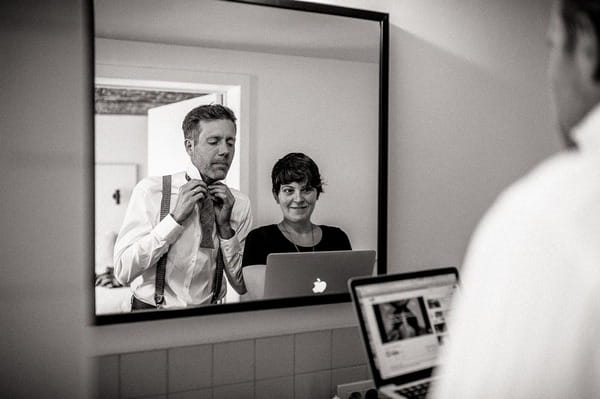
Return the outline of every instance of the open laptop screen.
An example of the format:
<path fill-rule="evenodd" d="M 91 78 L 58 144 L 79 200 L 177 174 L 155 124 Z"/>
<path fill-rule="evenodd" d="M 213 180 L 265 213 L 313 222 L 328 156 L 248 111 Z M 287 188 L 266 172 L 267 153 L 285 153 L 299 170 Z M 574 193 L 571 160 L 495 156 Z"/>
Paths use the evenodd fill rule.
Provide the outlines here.
<path fill-rule="evenodd" d="M 371 276 L 374 270 L 376 254 L 375 250 L 346 250 L 344 251 L 324 251 L 293 253 L 273 253 L 268 255 L 265 276 L 264 298 L 276 298 L 313 295 L 348 293 L 347 279 L 358 276 Z"/>
<path fill-rule="evenodd" d="M 358 307 L 363 331 L 368 338 L 370 353 L 374 360 L 373 364 L 382 380 L 391 379 L 435 367 L 437 363 L 439 349 L 443 344 L 447 334 L 446 320 L 450 311 L 451 299 L 458 286 L 457 274 L 454 269 L 446 269 L 447 273 L 424 276 L 417 273 L 411 278 L 403 278 L 401 274 L 395 281 L 378 281 L 376 277 L 372 283 L 367 282 L 354 286 L 354 292 Z M 386 275 L 385 279 L 394 278 Z"/>

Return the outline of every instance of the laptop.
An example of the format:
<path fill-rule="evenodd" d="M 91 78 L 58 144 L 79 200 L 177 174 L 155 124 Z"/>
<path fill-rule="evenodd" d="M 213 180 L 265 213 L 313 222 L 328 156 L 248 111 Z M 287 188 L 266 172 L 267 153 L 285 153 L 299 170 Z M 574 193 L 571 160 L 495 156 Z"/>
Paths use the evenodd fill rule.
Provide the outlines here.
<path fill-rule="evenodd" d="M 370 365 L 375 387 L 390 398 L 424 398 L 433 378 L 433 372 L 439 361 L 438 352 L 447 340 L 446 320 L 451 309 L 452 299 L 458 288 L 458 272 L 456 268 L 442 268 L 402 274 L 396 274 L 362 278 L 353 278 L 348 283 Z"/>
<path fill-rule="evenodd" d="M 343 251 L 327 251 L 292 253 L 273 253 L 268 255 L 266 264 L 264 294 L 264 298 L 275 298 L 344 293 L 348 292 L 347 282 L 350 277 L 369 276 L 374 274 L 376 252 L 372 250 L 345 250 Z"/>

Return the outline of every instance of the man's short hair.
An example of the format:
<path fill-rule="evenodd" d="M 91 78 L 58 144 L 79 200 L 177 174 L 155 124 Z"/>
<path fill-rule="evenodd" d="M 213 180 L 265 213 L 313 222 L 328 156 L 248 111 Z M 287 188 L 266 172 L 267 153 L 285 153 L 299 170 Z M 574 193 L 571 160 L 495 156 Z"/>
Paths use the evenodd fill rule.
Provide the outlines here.
<path fill-rule="evenodd" d="M 573 51 L 577 42 L 577 29 L 581 26 L 581 17 L 589 19 L 593 27 L 596 38 L 598 58 L 593 77 L 596 81 L 600 81 L 600 1 L 596 0 L 562 0 L 560 9 L 561 15 L 565 29 L 566 39 L 565 48 L 569 53 Z"/>
<path fill-rule="evenodd" d="M 200 121 L 229 120 L 234 123 L 234 127 L 237 119 L 233 111 L 229 108 L 225 106 L 217 104 L 211 104 L 209 105 L 202 105 L 195 108 L 190 111 L 183 120 L 182 127 L 185 139 L 189 139 L 195 142 L 200 132 Z"/>
<path fill-rule="evenodd" d="M 303 153 L 289 153 L 275 163 L 271 174 L 272 184 L 272 192 L 276 195 L 279 193 L 281 186 L 287 184 L 295 182 L 298 183 L 306 183 L 307 188 L 313 188 L 317 190 L 317 198 L 323 191 L 323 184 L 318 167 L 312 159 Z"/>

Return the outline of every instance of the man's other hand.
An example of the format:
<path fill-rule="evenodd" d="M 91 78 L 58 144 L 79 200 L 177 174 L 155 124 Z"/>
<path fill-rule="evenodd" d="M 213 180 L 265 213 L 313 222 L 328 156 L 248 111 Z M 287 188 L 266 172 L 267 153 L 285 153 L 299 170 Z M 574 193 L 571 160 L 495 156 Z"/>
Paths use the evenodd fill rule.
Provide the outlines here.
<path fill-rule="evenodd" d="M 231 213 L 235 202 L 235 198 L 227 186 L 219 181 L 208 186 L 208 191 L 214 202 L 215 218 L 217 226 L 218 227 L 220 236 L 227 239 L 233 236 L 233 231 L 230 226 Z"/>
<path fill-rule="evenodd" d="M 208 191 L 206 183 L 198 179 L 192 179 L 180 187 L 175 207 L 171 214 L 177 223 L 181 225 L 192 213 L 193 210 L 196 203 L 203 200 L 208 196 Z"/>

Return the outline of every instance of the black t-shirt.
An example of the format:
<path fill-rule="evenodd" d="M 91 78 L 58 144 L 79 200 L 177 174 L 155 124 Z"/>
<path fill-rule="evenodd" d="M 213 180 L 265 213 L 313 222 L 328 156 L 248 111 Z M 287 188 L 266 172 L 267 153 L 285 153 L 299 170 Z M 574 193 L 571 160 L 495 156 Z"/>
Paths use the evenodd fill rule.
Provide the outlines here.
<path fill-rule="evenodd" d="M 285 237 L 276 224 L 272 224 L 256 228 L 249 233 L 246 239 L 242 263 L 242 266 L 261 264 L 266 264 L 266 258 L 271 253 L 284 253 L 297 252 L 296 246 Z M 347 235 L 341 229 L 332 226 L 320 225 L 322 232 L 322 238 L 314 248 L 314 251 L 352 250 L 351 245 Z M 298 246 L 297 247 L 300 252 L 309 252 L 313 251 L 313 247 Z"/>

